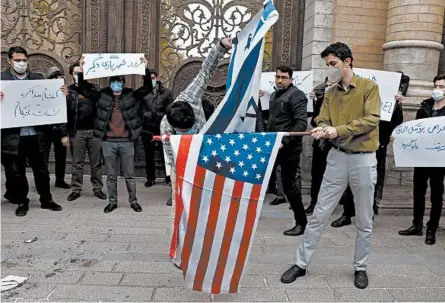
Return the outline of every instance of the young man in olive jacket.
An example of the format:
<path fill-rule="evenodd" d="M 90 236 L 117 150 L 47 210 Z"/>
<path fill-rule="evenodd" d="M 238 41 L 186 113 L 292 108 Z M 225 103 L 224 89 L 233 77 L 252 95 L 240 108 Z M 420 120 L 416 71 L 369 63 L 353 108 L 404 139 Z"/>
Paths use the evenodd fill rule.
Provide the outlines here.
<path fill-rule="evenodd" d="M 26 175 L 26 163 L 28 162 L 33 172 L 36 189 L 40 197 L 41 208 L 56 211 L 61 211 L 62 207 L 53 201 L 50 189 L 50 176 L 45 160 L 45 152 L 49 144 L 49 135 L 54 125 L 43 125 L 41 126 L 33 126 L 1 129 L 1 161 L 5 170 L 7 197 L 11 202 L 18 205 L 16 212 L 16 216 L 26 216 L 29 209 L 29 198 L 28 200 L 29 187 Z M 45 76 L 28 71 L 28 58 L 27 51 L 21 47 L 11 47 L 8 52 L 8 60 L 11 67 L 6 71 L 1 73 L 1 80 L 11 80 L 15 81 L 26 80 L 43 80 Z M 63 85 L 60 90 L 67 96 L 68 91 L 67 86 Z M 4 93 L 0 91 L 0 102 L 9 102 L 3 101 Z"/>
<path fill-rule="evenodd" d="M 141 108 L 143 120 L 141 137 L 145 153 L 146 173 L 146 180 L 145 187 L 150 187 L 154 185 L 156 177 L 155 172 L 155 162 L 154 155 L 155 147 L 153 141 L 152 143 L 153 136 L 160 136 L 160 125 L 169 105 L 173 102 L 172 92 L 168 88 L 164 87 L 162 83 L 158 78 L 156 71 L 150 69 L 149 71 L 153 87 L 153 93 L 146 96 L 141 104 Z"/>
<path fill-rule="evenodd" d="M 425 198 L 429 180 L 431 193 L 431 203 L 430 218 L 427 224 L 425 244 L 430 245 L 434 245 L 436 240 L 435 235 L 438 228 L 443 206 L 444 183 L 445 175 L 445 167 L 415 167 L 413 179 L 413 225 L 409 228 L 405 230 L 399 231 L 399 235 L 406 236 L 422 236 L 423 232 L 423 219 L 425 211 Z M 432 93 L 432 98 L 423 101 L 416 115 L 416 119 L 422 119 L 436 117 L 445 117 L 445 74 L 434 77 L 434 89 Z"/>
<path fill-rule="evenodd" d="M 108 213 L 117 208 L 118 198 L 117 188 L 118 162 L 124 176 L 129 197 L 129 201 L 132 209 L 137 212 L 141 212 L 142 209 L 138 202 L 136 195 L 136 185 L 134 173 L 134 158 L 135 152 L 134 147 L 139 137 L 141 130 L 140 107 L 139 103 L 147 95 L 152 92 L 152 84 L 149 70 L 146 69 L 143 86 L 136 90 L 125 87 L 125 78 L 122 76 L 114 76 L 109 78 L 109 86 L 102 89 L 98 90 L 91 86 L 86 86 L 83 94 L 88 98 L 96 102 L 97 106 L 97 114 L 94 125 L 94 136 L 102 140 L 102 147 L 107 173 L 107 188 L 109 199 L 109 204 L 105 207 L 104 212 Z M 144 56 L 142 59 L 147 67 L 147 61 Z M 82 59 L 81 65 L 83 68 L 84 59 Z"/>

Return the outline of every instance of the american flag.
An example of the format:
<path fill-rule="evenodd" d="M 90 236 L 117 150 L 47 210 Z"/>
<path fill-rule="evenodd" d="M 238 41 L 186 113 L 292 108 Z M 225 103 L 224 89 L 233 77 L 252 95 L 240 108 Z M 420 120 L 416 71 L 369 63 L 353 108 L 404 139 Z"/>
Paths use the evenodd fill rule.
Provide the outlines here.
<path fill-rule="evenodd" d="M 176 161 L 176 202 L 175 221 L 170 254 L 176 264 L 180 266 L 184 273 L 186 287 L 198 291 L 215 294 L 224 293 L 236 293 L 246 263 L 260 214 L 269 179 L 281 142 L 283 133 L 243 133 L 237 134 L 197 135 L 180 135 L 170 136 L 170 141 Z"/>

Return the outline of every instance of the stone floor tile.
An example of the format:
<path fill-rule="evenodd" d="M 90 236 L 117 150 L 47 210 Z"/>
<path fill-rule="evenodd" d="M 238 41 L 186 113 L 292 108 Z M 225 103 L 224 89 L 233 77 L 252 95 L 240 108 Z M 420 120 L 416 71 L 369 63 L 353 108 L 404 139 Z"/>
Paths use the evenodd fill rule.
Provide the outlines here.
<path fill-rule="evenodd" d="M 120 284 L 130 286 L 138 286 L 161 287 L 173 288 L 184 285 L 184 279 L 180 271 L 176 271 L 178 272 L 165 274 L 159 273 L 155 274 L 145 273 L 126 273 L 123 278 Z"/>
<path fill-rule="evenodd" d="M 223 294 L 214 296 L 214 301 L 217 302 L 286 302 L 287 298 L 284 289 L 272 288 L 265 289 L 249 288 L 240 288 L 239 293 L 237 294 Z"/>
<path fill-rule="evenodd" d="M 397 287 L 404 288 L 411 288 L 417 286 L 405 276 L 373 275 L 369 275 L 369 288 L 393 288 Z M 349 274 L 345 275 L 339 275 L 326 277 L 328 284 L 333 288 L 350 288 L 354 287 L 354 273 L 350 272 Z"/>
<path fill-rule="evenodd" d="M 160 262 L 138 261 L 124 261 L 118 263 L 114 269 L 115 272 L 139 273 L 153 273 L 157 274 L 163 273 L 167 273 L 169 274 L 177 272 L 182 272 L 175 267 L 171 261 L 167 262 Z"/>
<path fill-rule="evenodd" d="M 113 286 L 100 286 L 78 285 L 57 285 L 54 292 L 50 298 L 54 300 L 65 299 L 72 299 L 80 301 L 99 301 L 134 302 L 145 302 L 150 301 L 153 293 L 153 288 L 141 287 Z"/>
<path fill-rule="evenodd" d="M 445 288 L 445 275 L 440 276 L 422 275 L 410 275 L 412 276 L 408 276 L 408 279 L 412 281 L 416 287 L 430 287 Z M 392 288 L 389 285 L 388 288 Z M 396 289 L 396 286 L 392 287 Z"/>
<path fill-rule="evenodd" d="M 445 288 L 422 288 L 402 289 L 388 289 L 388 292 L 398 301 L 404 302 L 409 301 L 414 302 L 412 301 L 421 302 L 441 302 L 445 301 Z"/>
<path fill-rule="evenodd" d="M 327 282 L 325 277 L 321 276 L 311 275 L 307 275 L 303 277 L 299 277 L 294 283 L 285 284 L 280 281 L 282 275 L 266 275 L 266 279 L 268 287 L 275 288 L 288 288 L 309 289 L 316 288 L 320 289 L 327 288 L 331 288 Z"/>
<path fill-rule="evenodd" d="M 183 302 L 211 302 L 211 295 L 197 292 L 182 288 L 157 288 L 154 294 L 153 301 L 162 302 L 176 302 L 174 301 Z"/>
<path fill-rule="evenodd" d="M 394 302 L 395 300 L 388 291 L 384 289 L 372 288 L 363 289 L 351 288 L 338 288 L 334 290 L 334 295 L 335 301 L 344 302 Z"/>
<path fill-rule="evenodd" d="M 286 291 L 288 298 L 290 302 L 332 302 L 336 301 L 334 295 L 334 290 L 329 288 L 321 289 L 301 289 L 288 288 Z"/>
<path fill-rule="evenodd" d="M 100 272 L 89 272 L 84 275 L 85 276 L 81 279 L 80 284 L 87 285 L 118 285 L 122 279 L 123 275 L 122 273 Z"/>

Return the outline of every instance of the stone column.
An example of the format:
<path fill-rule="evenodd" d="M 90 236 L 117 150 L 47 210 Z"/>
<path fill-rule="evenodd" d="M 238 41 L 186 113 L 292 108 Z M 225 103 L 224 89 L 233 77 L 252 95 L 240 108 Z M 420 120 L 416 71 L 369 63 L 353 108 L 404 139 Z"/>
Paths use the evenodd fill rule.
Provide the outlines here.
<path fill-rule="evenodd" d="M 440 53 L 444 47 L 442 43 L 441 44 L 444 19 L 445 0 L 389 0 L 387 28 L 387 37 L 386 42 L 383 46 L 384 53 L 384 69 L 391 71 L 402 71 L 410 76 L 411 80 L 406 103 L 414 105 L 430 95 L 432 88 L 432 79 L 437 75 Z"/>

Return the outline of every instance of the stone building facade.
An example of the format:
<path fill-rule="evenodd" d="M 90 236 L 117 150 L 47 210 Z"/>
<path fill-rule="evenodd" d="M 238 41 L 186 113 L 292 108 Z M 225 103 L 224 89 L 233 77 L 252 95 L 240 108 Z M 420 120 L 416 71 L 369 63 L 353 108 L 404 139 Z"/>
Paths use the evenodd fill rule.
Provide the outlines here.
<path fill-rule="evenodd" d="M 159 71 L 165 83 L 177 94 L 192 80 L 208 50 L 208 43 L 222 36 L 232 35 L 246 23 L 261 6 L 263 0 L 39 0 L 3 0 L 2 5 L 2 67 L 6 65 L 6 50 L 13 45 L 20 45 L 29 49 L 31 69 L 44 73 L 50 66 L 55 65 L 67 72 L 69 64 L 77 60 L 82 52 L 145 52 L 151 66 Z M 325 66 L 319 55 L 331 42 L 342 41 L 352 47 L 355 67 L 404 72 L 410 76 L 411 81 L 404 107 L 406 120 L 412 119 L 422 99 L 427 98 L 432 91 L 432 78 L 440 72 L 445 73 L 445 25 L 444 18 L 445 0 L 274 0 L 281 18 L 267 36 L 264 66 L 264 71 L 273 70 L 280 63 L 290 64 L 297 69 L 314 71 L 315 86 L 325 78 Z M 396 168 L 390 149 L 387 164 L 387 186 L 383 207 L 411 207 L 412 169 Z M 208 89 L 208 97 L 216 102 L 223 97 L 228 63 L 228 57 L 222 63 Z M 311 151 L 311 138 L 305 138 L 305 147 L 302 160 L 302 176 L 307 190 L 310 179 Z M 127 77 L 127 85 L 136 86 L 140 84 L 140 76 Z M 143 175 L 143 155 L 141 151 L 137 157 L 138 172 Z M 192 37 L 186 33 L 201 33 Z M 103 80 L 99 83 L 103 85 L 107 82 Z"/>

